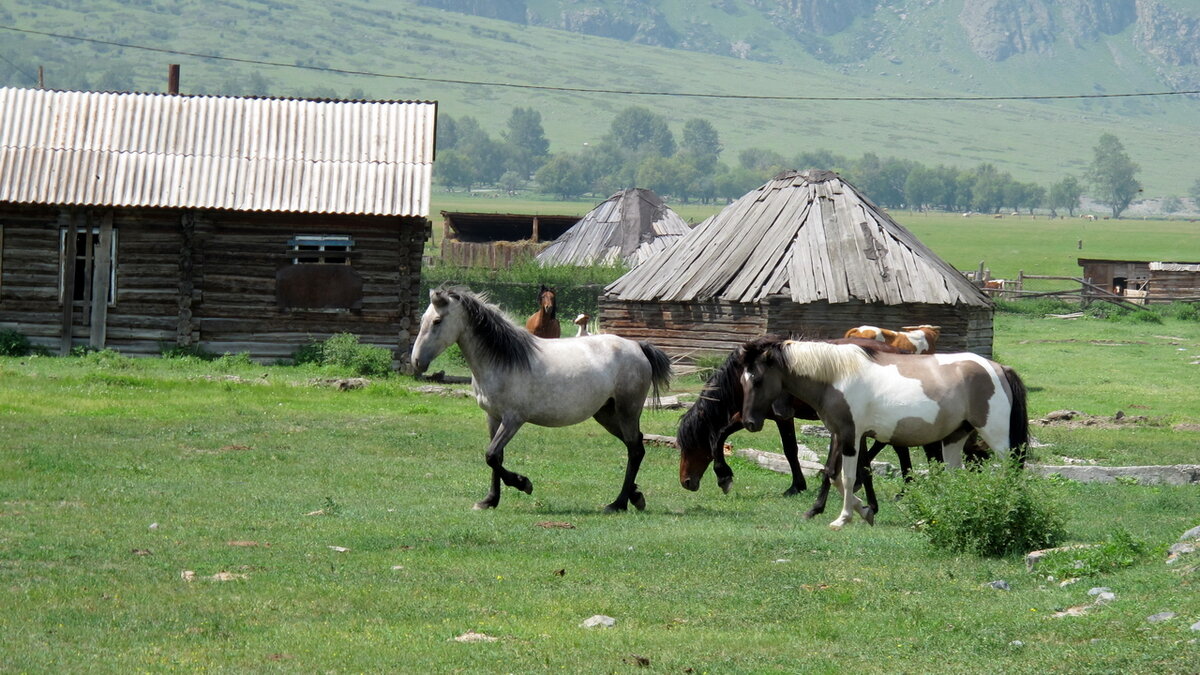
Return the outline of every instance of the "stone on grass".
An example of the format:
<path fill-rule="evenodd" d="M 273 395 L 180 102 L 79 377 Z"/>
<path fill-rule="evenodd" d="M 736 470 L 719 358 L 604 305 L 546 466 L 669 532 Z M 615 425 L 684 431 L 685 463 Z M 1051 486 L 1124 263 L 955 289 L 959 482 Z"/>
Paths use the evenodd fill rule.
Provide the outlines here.
<path fill-rule="evenodd" d="M 497 641 L 498 638 L 474 631 L 468 630 L 468 631 L 454 638 L 454 641 L 465 643 L 490 642 Z"/>
<path fill-rule="evenodd" d="M 595 615 L 583 621 L 580 625 L 586 628 L 610 628 L 614 626 L 616 622 L 616 619 L 612 617 L 604 615 Z"/>
<path fill-rule="evenodd" d="M 1088 596 L 1096 596 L 1102 593 L 1111 593 L 1111 589 L 1107 587 L 1094 587 L 1088 590 Z"/>
<path fill-rule="evenodd" d="M 1010 591 L 1011 589 L 1010 585 L 1007 581 L 1001 580 L 995 580 L 984 585 L 999 590 Z"/>
<path fill-rule="evenodd" d="M 1159 623 L 1167 621 L 1178 615 L 1174 612 L 1166 611 L 1149 616 L 1146 620 L 1150 623 Z"/>
<path fill-rule="evenodd" d="M 1200 621 L 1199 621 L 1190 626 L 1190 630 L 1200 632 Z"/>
<path fill-rule="evenodd" d="M 1200 526 L 1197 526 L 1182 534 L 1178 541 L 1200 540 Z"/>

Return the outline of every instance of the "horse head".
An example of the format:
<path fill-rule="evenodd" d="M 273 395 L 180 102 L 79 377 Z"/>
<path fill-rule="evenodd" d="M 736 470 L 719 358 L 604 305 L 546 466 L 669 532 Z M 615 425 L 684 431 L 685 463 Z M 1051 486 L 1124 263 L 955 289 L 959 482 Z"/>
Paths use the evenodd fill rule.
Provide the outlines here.
<path fill-rule="evenodd" d="M 785 344 L 785 340 L 779 336 L 766 336 L 741 345 L 735 353 L 735 361 L 742 371 L 741 381 L 743 393 L 742 423 L 748 431 L 755 432 L 762 428 L 768 413 L 784 392 L 782 370 L 785 366 L 781 353 L 781 347 Z"/>
<path fill-rule="evenodd" d="M 419 331 L 412 348 L 412 359 L 414 374 L 420 375 L 428 368 L 431 362 L 451 344 L 457 341 L 465 326 L 465 320 L 461 302 L 461 296 L 454 290 L 438 288 L 430 291 L 430 303 L 422 316 Z"/>
<path fill-rule="evenodd" d="M 550 319 L 557 319 L 556 288 L 541 285 L 538 296 L 538 304 L 539 310 L 543 312 L 546 317 Z"/>

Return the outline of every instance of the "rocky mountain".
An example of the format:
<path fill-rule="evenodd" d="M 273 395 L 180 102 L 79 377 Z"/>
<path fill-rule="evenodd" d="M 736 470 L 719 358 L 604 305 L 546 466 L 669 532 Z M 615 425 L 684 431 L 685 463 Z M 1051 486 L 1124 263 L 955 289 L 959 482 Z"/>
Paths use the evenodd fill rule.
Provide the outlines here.
<path fill-rule="evenodd" d="M 1015 57 L 1053 58 L 1074 52 L 1086 52 L 1109 40 L 1112 44 L 1087 58 L 1119 60 L 1120 47 L 1128 44 L 1153 68 L 1164 85 L 1187 87 L 1200 84 L 1200 6 L 1181 0 L 709 0 L 698 11 L 684 13 L 677 5 L 645 0 L 418 0 L 421 5 L 472 15 L 559 29 L 640 44 L 691 50 L 769 62 L 785 61 L 788 50 L 797 48 L 826 63 L 855 64 L 881 55 L 896 62 L 904 53 L 920 47 L 934 47 L 960 41 L 982 62 L 1002 63 Z M 947 11 L 954 12 L 954 21 L 939 20 Z"/>

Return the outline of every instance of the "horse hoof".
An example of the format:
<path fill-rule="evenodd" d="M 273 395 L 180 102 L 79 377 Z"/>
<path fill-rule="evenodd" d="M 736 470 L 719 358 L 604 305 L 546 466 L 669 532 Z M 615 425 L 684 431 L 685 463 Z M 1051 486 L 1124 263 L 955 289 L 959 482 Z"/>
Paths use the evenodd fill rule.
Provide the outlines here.
<path fill-rule="evenodd" d="M 628 509 L 626 505 L 619 505 L 615 502 L 604 507 L 604 513 L 613 513 L 624 512 Z"/>
<path fill-rule="evenodd" d="M 783 492 L 782 496 L 786 497 L 790 497 L 799 495 L 805 488 L 793 485 Z"/>
<path fill-rule="evenodd" d="M 839 531 L 847 525 L 849 521 L 848 520 L 844 520 L 840 519 L 834 521 L 829 525 L 829 529 Z"/>
<path fill-rule="evenodd" d="M 639 491 L 630 496 L 630 503 L 632 503 L 638 511 L 642 511 L 645 509 L 646 503 L 644 495 Z"/>
<path fill-rule="evenodd" d="M 862 518 L 866 522 L 871 526 L 874 526 L 875 516 L 876 512 L 872 509 L 868 509 L 861 513 Z"/>
<path fill-rule="evenodd" d="M 518 476 L 517 480 L 514 481 L 513 487 L 527 494 L 531 494 L 533 489 L 531 480 L 524 476 Z"/>
<path fill-rule="evenodd" d="M 823 511 L 816 510 L 809 510 L 802 515 L 806 520 L 811 519 Z"/>
<path fill-rule="evenodd" d="M 726 479 L 721 479 L 718 481 L 718 485 L 724 494 L 729 494 L 734 478 L 730 477 Z"/>
<path fill-rule="evenodd" d="M 497 507 L 497 501 L 484 500 L 478 502 L 473 505 L 473 510 L 485 510 L 495 508 Z"/>

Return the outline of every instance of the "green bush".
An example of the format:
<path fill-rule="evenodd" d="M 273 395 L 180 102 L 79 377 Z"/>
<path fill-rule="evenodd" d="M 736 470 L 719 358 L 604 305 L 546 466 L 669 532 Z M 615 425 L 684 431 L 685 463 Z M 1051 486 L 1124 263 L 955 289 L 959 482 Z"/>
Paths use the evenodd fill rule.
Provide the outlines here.
<path fill-rule="evenodd" d="M 1038 572 L 1058 579 L 1077 578 L 1107 573 L 1131 566 L 1148 556 L 1149 548 L 1145 543 L 1135 539 L 1125 530 L 1119 529 L 1107 537 L 1106 541 L 1092 548 L 1076 548 L 1048 553 L 1038 566 Z"/>
<path fill-rule="evenodd" d="M 159 348 L 160 357 L 166 359 L 194 359 L 202 361 L 214 361 L 220 356 L 204 349 L 198 345 L 180 345 L 176 344 L 160 343 Z"/>
<path fill-rule="evenodd" d="M 360 344 L 358 336 L 350 333 L 339 333 L 322 342 L 313 341 L 299 348 L 293 355 L 293 360 L 297 365 L 308 364 L 346 368 L 358 375 L 382 377 L 391 373 L 392 365 L 392 354 L 390 350 L 377 346 Z"/>
<path fill-rule="evenodd" d="M 0 356 L 20 357 L 29 355 L 32 350 L 32 345 L 26 336 L 14 330 L 4 330 L 0 332 Z"/>
<path fill-rule="evenodd" d="M 1015 462 L 1000 469 L 985 467 L 981 470 L 946 470 L 935 463 L 926 476 L 919 477 L 908 489 L 901 503 L 902 510 L 935 547 L 955 552 L 965 552 L 988 556 L 1004 556 L 1058 545 L 1065 538 L 1065 527 L 1060 505 L 1048 483 L 1039 477 L 1024 471 Z"/>
<path fill-rule="evenodd" d="M 1042 316 L 1048 314 L 1063 314 L 1078 311 L 1078 306 L 1057 298 L 1045 297 L 1014 300 L 995 299 L 996 310 L 1000 312 L 1025 315 Z"/>
<path fill-rule="evenodd" d="M 474 267 L 461 267 L 444 265 L 423 269 L 422 285 L 424 298 L 429 289 L 443 285 L 464 286 L 475 292 L 486 292 L 490 300 L 502 308 L 521 323 L 537 309 L 538 288 L 543 284 L 556 288 L 559 318 L 570 322 L 578 313 L 598 314 L 598 300 L 605 286 L 620 277 L 627 269 L 617 266 L 611 267 L 603 266 L 587 267 L 565 266 L 543 267 L 533 262 L 524 262 L 502 270 Z"/>

